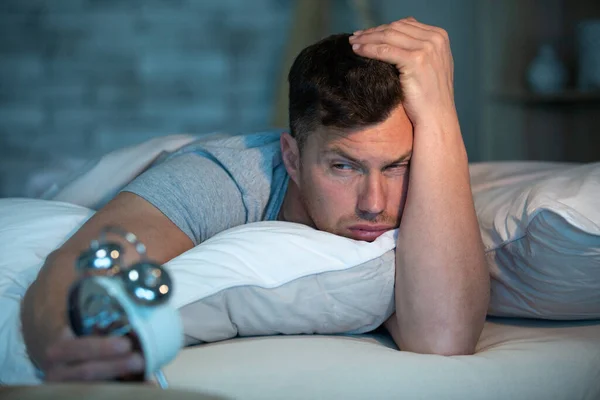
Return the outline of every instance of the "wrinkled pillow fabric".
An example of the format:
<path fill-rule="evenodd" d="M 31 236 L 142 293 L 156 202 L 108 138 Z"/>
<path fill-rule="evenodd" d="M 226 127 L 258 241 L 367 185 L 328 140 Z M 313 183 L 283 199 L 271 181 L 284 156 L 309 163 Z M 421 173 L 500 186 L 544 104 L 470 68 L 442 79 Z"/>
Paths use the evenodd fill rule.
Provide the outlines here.
<path fill-rule="evenodd" d="M 473 193 L 492 281 L 489 315 L 565 320 L 592 319 L 600 318 L 600 163 L 576 164 L 533 162 L 500 162 L 475 164 L 470 166 Z"/>
<path fill-rule="evenodd" d="M 266 221 L 241 226 L 224 231 L 166 264 L 173 275 L 175 288 L 174 305 L 180 308 L 188 343 L 208 342 L 226 339 L 239 335 L 362 333 L 378 328 L 394 311 L 395 244 L 396 238 L 395 231 L 389 231 L 371 243 L 352 240 L 298 224 L 274 221 Z"/>

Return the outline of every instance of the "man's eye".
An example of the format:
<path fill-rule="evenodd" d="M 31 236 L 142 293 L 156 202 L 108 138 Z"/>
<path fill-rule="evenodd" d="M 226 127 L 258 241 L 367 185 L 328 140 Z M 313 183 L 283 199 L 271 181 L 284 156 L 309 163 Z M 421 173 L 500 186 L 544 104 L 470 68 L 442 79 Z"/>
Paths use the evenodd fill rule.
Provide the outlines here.
<path fill-rule="evenodd" d="M 403 164 L 394 164 L 387 167 L 386 166 L 386 170 L 394 172 L 398 171 L 402 171 L 406 170 L 409 166 L 409 164 L 405 163 L 401 163 Z"/>
<path fill-rule="evenodd" d="M 339 163 L 334 163 L 336 164 L 332 164 L 332 168 L 337 170 L 344 171 L 350 171 L 354 168 L 351 165 L 347 164 Z"/>

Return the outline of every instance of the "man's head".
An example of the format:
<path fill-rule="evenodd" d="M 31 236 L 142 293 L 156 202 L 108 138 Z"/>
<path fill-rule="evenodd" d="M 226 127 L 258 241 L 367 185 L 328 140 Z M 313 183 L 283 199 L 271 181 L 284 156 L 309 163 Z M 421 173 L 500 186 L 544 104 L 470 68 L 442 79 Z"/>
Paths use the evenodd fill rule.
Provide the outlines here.
<path fill-rule="evenodd" d="M 348 34 L 338 34 L 326 38 L 304 49 L 296 58 L 288 74 L 289 90 L 289 110 L 290 134 L 297 140 L 301 152 L 308 135 L 322 127 L 343 130 L 354 130 L 383 122 L 402 101 L 402 91 L 399 83 L 399 74 L 397 68 L 389 64 L 356 55 L 350 46 Z"/>
<path fill-rule="evenodd" d="M 378 228 L 388 230 L 398 226 L 404 205 L 408 181 L 408 162 L 412 149 L 412 126 L 402 106 L 402 92 L 396 67 L 382 62 L 357 56 L 350 47 L 347 35 L 334 35 L 303 50 L 296 59 L 289 73 L 290 95 L 290 123 L 291 135 L 283 133 L 281 143 L 284 162 L 291 179 L 290 185 L 283 208 L 283 219 L 304 223 L 325 231 L 361 240 L 372 240 L 382 233 Z"/>

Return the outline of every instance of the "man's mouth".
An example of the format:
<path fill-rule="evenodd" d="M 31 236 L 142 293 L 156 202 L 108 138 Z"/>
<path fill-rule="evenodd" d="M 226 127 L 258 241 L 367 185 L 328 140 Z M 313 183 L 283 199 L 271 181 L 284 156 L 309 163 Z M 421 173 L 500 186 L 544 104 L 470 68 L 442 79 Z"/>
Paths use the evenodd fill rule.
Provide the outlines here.
<path fill-rule="evenodd" d="M 358 224 L 349 227 L 350 232 L 353 239 L 358 240 L 369 241 L 373 241 L 384 233 L 395 228 L 393 226 L 385 225 Z"/>

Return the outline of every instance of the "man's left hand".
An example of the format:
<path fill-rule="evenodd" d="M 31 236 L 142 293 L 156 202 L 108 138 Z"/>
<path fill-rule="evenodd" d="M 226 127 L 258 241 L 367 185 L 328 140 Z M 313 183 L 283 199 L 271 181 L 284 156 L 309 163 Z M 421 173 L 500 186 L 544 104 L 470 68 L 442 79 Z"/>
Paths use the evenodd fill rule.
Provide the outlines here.
<path fill-rule="evenodd" d="M 395 65 L 400 73 L 400 82 L 404 95 L 403 105 L 408 116 L 415 127 L 428 124 L 434 119 L 456 117 L 453 83 L 453 62 L 448 35 L 443 29 L 421 23 L 411 17 L 362 31 L 357 31 L 350 38 L 350 42 L 356 54 L 369 58 L 380 60 Z"/>

